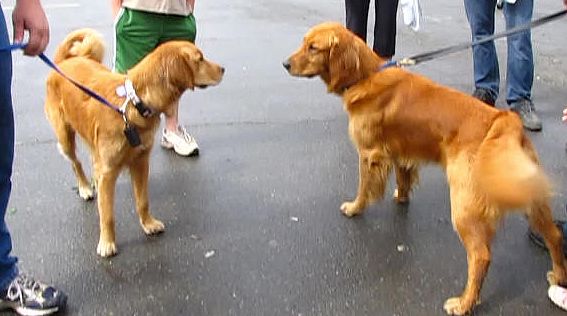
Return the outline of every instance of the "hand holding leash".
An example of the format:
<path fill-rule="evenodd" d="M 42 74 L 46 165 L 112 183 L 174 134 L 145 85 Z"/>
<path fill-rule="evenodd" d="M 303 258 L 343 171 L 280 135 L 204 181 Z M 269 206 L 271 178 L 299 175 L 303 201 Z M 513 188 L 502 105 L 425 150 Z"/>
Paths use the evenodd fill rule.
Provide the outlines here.
<path fill-rule="evenodd" d="M 49 27 L 47 18 L 39 0 L 17 0 L 16 5 L 13 11 L 12 18 L 14 33 L 14 43 L 22 43 L 24 36 L 24 31 L 28 31 L 29 35 L 29 42 L 24 50 L 24 54 L 30 56 L 36 56 L 44 51 L 49 41 Z"/>

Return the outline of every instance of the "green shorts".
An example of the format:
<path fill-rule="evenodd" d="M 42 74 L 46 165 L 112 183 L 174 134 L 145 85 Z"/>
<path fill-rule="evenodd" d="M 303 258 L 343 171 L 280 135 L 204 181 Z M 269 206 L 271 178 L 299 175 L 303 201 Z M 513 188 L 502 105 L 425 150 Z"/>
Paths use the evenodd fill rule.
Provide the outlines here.
<path fill-rule="evenodd" d="M 123 8 L 120 12 L 119 16 L 115 24 L 115 48 L 114 71 L 124 73 L 135 65 L 156 47 L 161 43 L 170 40 L 186 40 L 194 42 L 196 35 L 196 23 L 193 15 L 185 16 L 154 13 Z"/>

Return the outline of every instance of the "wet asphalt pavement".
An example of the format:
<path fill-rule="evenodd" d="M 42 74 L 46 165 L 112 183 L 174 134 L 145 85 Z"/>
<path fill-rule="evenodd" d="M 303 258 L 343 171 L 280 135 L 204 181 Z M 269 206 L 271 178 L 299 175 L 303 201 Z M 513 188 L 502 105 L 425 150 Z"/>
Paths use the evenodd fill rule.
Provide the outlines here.
<path fill-rule="evenodd" d="M 82 202 L 74 191 L 75 181 L 68 163 L 57 153 L 55 137 L 42 112 L 48 68 L 38 60 L 14 54 L 14 92 L 17 138 L 13 194 L 7 216 L 21 268 L 39 278 L 56 284 L 69 294 L 68 315 L 443 315 L 444 299 L 460 293 L 466 280 L 466 254 L 451 226 L 447 185 L 442 171 L 433 165 L 421 171 L 421 183 L 408 207 L 400 207 L 391 201 L 392 183 L 384 200 L 370 207 L 364 215 L 350 220 L 339 214 L 341 201 L 355 197 L 357 180 L 357 157 L 347 135 L 347 121 L 339 98 L 328 94 L 321 80 L 290 78 L 280 64 L 299 44 L 304 33 L 315 24 L 328 20 L 343 21 L 343 0 L 218 0 L 197 2 L 198 44 L 207 57 L 228 68 L 220 86 L 184 94 L 179 118 L 200 143 L 201 156 L 187 159 L 155 146 L 151 157 L 150 204 L 155 216 L 166 223 L 166 233 L 149 239 L 142 233 L 135 213 L 129 178 L 124 174 L 117 183 L 115 208 L 118 255 L 108 260 L 97 257 L 98 221 L 96 202 Z M 482 303 L 474 310 L 477 315 L 564 315 L 548 299 L 545 275 L 551 264 L 546 252 L 532 245 L 526 236 L 527 222 L 520 216 L 509 216 L 503 223 L 493 244 L 493 261 L 482 291 Z M 556 187 L 553 205 L 556 218 L 566 219 L 567 163 L 565 148 L 567 129 L 560 121 L 561 110 L 567 103 L 567 17 L 533 31 L 536 74 L 532 96 L 544 124 L 543 132 L 530 134 Z M 422 1 L 424 20 L 418 34 L 404 26 L 399 12 L 397 57 L 404 57 L 465 41 L 470 37 L 462 1 Z M 53 34 L 48 56 L 70 30 L 89 26 L 102 32 L 108 45 L 106 64 L 111 65 L 113 41 L 112 22 L 108 1 L 66 0 L 44 1 Z M 466 51 L 434 60 L 411 69 L 435 80 L 468 93 L 473 90 L 471 53 Z M 536 1 L 535 18 L 562 9 L 561 0 Z M 505 41 L 498 41 L 502 73 L 505 73 Z M 90 162 L 83 146 L 80 154 L 86 167 Z M 2 1 L 7 15 L 14 1 Z M 503 18 L 498 11 L 498 31 L 503 29 Z M 505 107 L 501 97 L 497 106 Z"/>

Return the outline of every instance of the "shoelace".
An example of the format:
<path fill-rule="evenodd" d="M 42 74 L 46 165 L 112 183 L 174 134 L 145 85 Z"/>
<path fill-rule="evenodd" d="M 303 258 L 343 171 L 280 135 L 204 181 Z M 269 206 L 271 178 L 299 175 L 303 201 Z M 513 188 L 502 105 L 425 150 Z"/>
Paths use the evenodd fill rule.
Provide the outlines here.
<path fill-rule="evenodd" d="M 7 291 L 7 298 L 12 301 L 19 300 L 21 305 L 25 305 L 24 299 L 26 294 L 27 295 L 32 298 L 32 299 L 36 297 L 36 293 L 41 290 L 41 285 L 36 281 L 32 278 L 30 278 L 25 275 L 20 275 L 11 283 Z M 29 292 L 24 290 L 29 289 Z"/>
<path fill-rule="evenodd" d="M 533 104 L 528 103 L 526 106 L 522 106 L 522 110 L 528 114 L 534 112 L 535 112 L 535 108 L 534 108 Z"/>
<path fill-rule="evenodd" d="M 187 142 L 191 142 L 191 138 L 192 138 L 187 132 L 185 128 L 181 127 L 178 127 L 179 134 L 181 134 L 181 135 Z"/>

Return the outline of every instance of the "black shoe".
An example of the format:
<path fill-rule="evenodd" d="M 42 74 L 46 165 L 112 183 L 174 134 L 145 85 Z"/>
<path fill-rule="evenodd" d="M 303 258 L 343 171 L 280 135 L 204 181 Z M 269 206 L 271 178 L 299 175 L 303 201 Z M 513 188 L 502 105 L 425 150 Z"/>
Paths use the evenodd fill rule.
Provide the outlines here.
<path fill-rule="evenodd" d="M 49 315 L 65 309 L 67 297 L 63 292 L 52 287 L 39 282 L 21 273 L 10 283 L 7 289 L 0 292 L 0 310 L 7 309 L 11 309 L 20 315 Z"/>
<path fill-rule="evenodd" d="M 528 235 L 531 241 L 538 246 L 546 250 L 547 250 L 543 237 L 539 234 L 529 229 Z M 567 256 L 567 240 L 565 240 L 565 234 L 564 227 L 567 228 L 567 226 L 565 226 L 566 221 L 557 220 L 553 222 L 555 223 L 555 224 L 562 233 L 563 235 L 563 251 Z"/>
<path fill-rule="evenodd" d="M 495 106 L 495 98 L 493 97 L 488 89 L 480 88 L 476 88 L 472 95 L 472 96 L 477 99 L 491 106 Z"/>
<path fill-rule="evenodd" d="M 527 129 L 531 131 L 542 131 L 542 122 L 536 114 L 534 105 L 531 100 L 525 99 L 521 99 L 517 101 L 510 104 L 511 110 L 515 112 L 520 116 L 523 126 Z"/>

